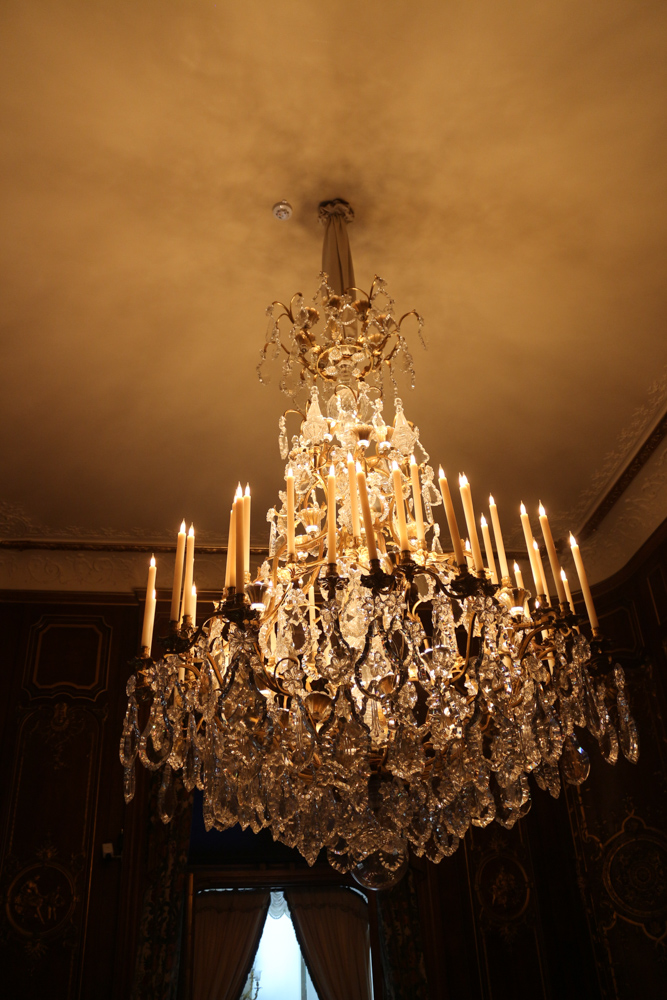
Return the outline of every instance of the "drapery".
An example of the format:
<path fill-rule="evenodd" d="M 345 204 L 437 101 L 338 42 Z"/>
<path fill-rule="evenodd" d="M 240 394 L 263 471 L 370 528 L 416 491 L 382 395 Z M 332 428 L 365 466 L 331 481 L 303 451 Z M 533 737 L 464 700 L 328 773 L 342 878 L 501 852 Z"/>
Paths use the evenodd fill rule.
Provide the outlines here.
<path fill-rule="evenodd" d="M 194 940 L 193 983 L 192 1000 L 238 1000 L 252 966 L 265 922 L 270 899 L 269 891 L 233 891 L 199 893 L 195 901 L 193 930 Z"/>
<path fill-rule="evenodd" d="M 354 219 L 354 211 L 348 203 L 339 198 L 319 204 L 319 219 L 326 227 L 323 247 L 322 270 L 328 274 L 330 284 L 336 293 L 340 294 L 355 284 L 354 272 L 347 228 L 348 223 Z"/>
<path fill-rule="evenodd" d="M 325 889 L 288 889 L 285 893 L 297 936 L 304 958 L 320 1000 L 371 1000 L 370 940 L 367 903 L 358 892 L 342 888 Z"/>

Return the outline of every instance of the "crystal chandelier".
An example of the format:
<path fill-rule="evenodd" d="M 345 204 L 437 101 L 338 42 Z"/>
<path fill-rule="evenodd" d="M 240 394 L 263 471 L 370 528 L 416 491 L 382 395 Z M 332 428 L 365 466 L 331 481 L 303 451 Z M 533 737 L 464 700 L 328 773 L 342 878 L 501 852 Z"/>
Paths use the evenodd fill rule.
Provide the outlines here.
<path fill-rule="evenodd" d="M 606 654 L 578 545 L 569 537 L 592 629 L 592 641 L 585 638 L 543 507 L 538 510 L 544 548 L 537 543 L 523 504 L 520 515 L 533 579 L 526 588 L 517 563 L 510 574 L 496 505 L 490 497 L 490 526 L 482 516 L 483 560 L 470 488 L 464 476 L 458 481 L 468 539 L 462 539 L 450 487 L 442 469 L 437 477 L 399 398 L 389 422 L 383 405 L 397 369 L 413 373 L 406 335 L 411 323 L 421 335 L 422 320 L 414 310 L 399 317 L 383 281 L 376 277 L 368 293 L 340 282 L 336 289 L 324 273 L 312 304 L 297 294 L 287 306 L 274 302 L 261 364 L 283 357 L 281 388 L 292 397 L 292 406 L 280 420 L 280 453 L 286 463 L 285 490 L 267 516 L 270 526 L 269 556 L 253 579 L 249 573 L 250 495 L 237 491 L 231 516 L 225 588 L 213 614 L 196 628 L 196 592 L 193 585 L 194 533 L 179 532 L 169 635 L 159 641 L 160 653 L 151 658 L 156 566 L 150 568 L 141 652 L 127 686 L 128 705 L 120 747 L 127 802 L 133 797 L 135 760 L 161 775 L 159 810 L 164 823 L 172 817 L 174 772 L 182 771 L 185 789 L 202 789 L 205 827 L 223 830 L 238 823 L 255 831 L 265 828 L 313 864 L 324 848 L 332 866 L 374 889 L 392 884 L 406 868 L 408 849 L 435 862 L 453 853 L 470 825 L 483 827 L 495 820 L 508 829 L 531 808 L 530 778 L 556 798 L 564 781 L 578 786 L 589 774 L 589 762 L 576 728 L 588 728 L 608 763 L 615 763 L 620 749 L 633 763 L 638 757 L 637 730 L 629 712 L 623 669 Z M 451 544 L 443 549 L 433 509 L 443 503 Z M 300 421 L 300 431 L 287 440 L 287 418 Z M 541 551 L 545 552 L 556 591 L 550 592 Z M 327 222 L 338 224 L 338 242 L 345 227 L 334 209 Z"/>

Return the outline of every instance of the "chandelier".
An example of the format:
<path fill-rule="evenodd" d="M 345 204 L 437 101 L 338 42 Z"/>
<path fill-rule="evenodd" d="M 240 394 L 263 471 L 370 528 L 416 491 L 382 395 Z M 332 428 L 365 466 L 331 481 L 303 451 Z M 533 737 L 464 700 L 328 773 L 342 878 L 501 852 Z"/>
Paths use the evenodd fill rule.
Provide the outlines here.
<path fill-rule="evenodd" d="M 336 288 L 324 272 L 311 303 L 297 293 L 287 306 L 274 302 L 259 372 L 282 357 L 282 386 L 292 403 L 279 422 L 279 448 L 285 464 L 285 487 L 269 514 L 269 554 L 254 578 L 250 572 L 250 491 L 236 491 L 230 521 L 225 587 L 211 617 L 197 627 L 193 529 L 178 533 L 169 633 L 151 656 L 156 566 L 151 559 L 141 649 L 127 686 L 128 704 L 120 746 L 127 802 L 134 796 L 136 760 L 162 775 L 157 805 L 164 823 L 174 813 L 173 775 L 180 770 L 186 790 L 202 790 L 205 828 L 268 828 L 275 839 L 298 849 L 311 866 L 325 848 L 330 864 L 370 888 L 390 886 L 405 870 L 409 850 L 436 863 L 454 852 L 471 824 L 483 828 L 494 820 L 509 829 L 531 808 L 530 780 L 557 798 L 563 781 L 578 786 L 591 769 L 576 730 L 588 729 L 608 763 L 639 757 L 637 731 L 629 710 L 623 670 L 605 651 L 579 547 L 569 538 L 593 634 L 589 641 L 581 628 L 543 506 L 539 506 L 540 545 L 522 503 L 520 515 L 532 577 L 527 586 L 516 562 L 510 573 L 496 503 L 489 497 L 489 521 L 481 517 L 482 554 L 470 485 L 463 475 L 458 484 L 467 536 L 462 536 L 448 479 L 441 468 L 437 476 L 396 391 L 395 372 L 414 373 L 407 337 L 411 324 L 421 336 L 422 319 L 414 310 L 399 316 L 382 280 L 376 277 L 367 293 L 353 286 L 348 250 Z M 345 221 L 335 203 L 326 220 L 343 251 Z M 443 545 L 433 509 L 443 504 L 451 544 Z M 393 419 L 384 410 L 390 387 L 395 391 Z M 299 427 L 289 439 L 287 419 Z M 543 552 L 554 583 L 548 583 Z"/>

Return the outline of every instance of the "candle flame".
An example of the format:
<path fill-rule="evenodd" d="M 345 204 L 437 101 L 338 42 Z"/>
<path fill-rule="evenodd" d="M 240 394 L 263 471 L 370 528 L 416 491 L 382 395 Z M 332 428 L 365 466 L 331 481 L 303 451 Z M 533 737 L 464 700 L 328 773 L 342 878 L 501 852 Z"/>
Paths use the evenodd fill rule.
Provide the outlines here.
<path fill-rule="evenodd" d="M 249 484 L 247 484 L 245 490 L 245 496 L 250 496 L 250 489 Z"/>
<path fill-rule="evenodd" d="M 239 483 L 236 490 L 235 495 L 236 498 L 242 498 L 243 493 L 242 492 L 242 488 L 240 483 Z"/>
<path fill-rule="evenodd" d="M 482 513 L 480 520 L 481 526 L 482 528 L 487 527 L 487 523 L 484 515 Z"/>
<path fill-rule="evenodd" d="M 517 562 L 515 561 L 513 565 L 513 568 L 515 573 L 519 572 L 520 568 Z"/>
<path fill-rule="evenodd" d="M 440 479 L 444 479 L 446 478 L 445 473 L 442 466 L 440 464 L 439 469 L 439 477 Z"/>
<path fill-rule="evenodd" d="M 412 454 L 410 458 L 410 465 L 417 465 L 416 459 L 414 454 Z"/>
<path fill-rule="evenodd" d="M 356 472 L 359 473 L 363 473 L 363 469 L 361 464 L 359 460 L 356 463 Z M 396 464 L 395 462 L 394 465 Z"/>
<path fill-rule="evenodd" d="M 539 552 L 539 546 L 536 540 L 534 538 L 533 541 L 533 547 L 536 552 Z"/>
<path fill-rule="evenodd" d="M 467 478 L 465 474 L 459 474 L 459 484 L 461 488 L 467 486 L 468 482 Z"/>
<path fill-rule="evenodd" d="M 191 525 L 188 533 L 189 537 L 194 537 L 195 532 L 194 531 L 194 527 L 192 523 Z"/>
<path fill-rule="evenodd" d="M 574 548 L 577 544 L 575 539 L 572 533 L 570 531 L 569 542 L 571 547 Z"/>
<path fill-rule="evenodd" d="M 196 597 L 197 595 L 197 589 L 195 584 L 192 585 L 192 590 L 191 592 L 193 597 Z"/>
<path fill-rule="evenodd" d="M 471 546 L 470 541 L 467 537 L 466 539 L 465 546 L 466 552 L 471 552 Z"/>
<path fill-rule="evenodd" d="M 560 575 L 563 582 L 567 582 L 567 577 L 563 568 L 561 568 L 560 571 Z"/>
<path fill-rule="evenodd" d="M 287 478 L 293 477 L 293 471 L 291 467 L 290 467 L 287 472 Z"/>
<path fill-rule="evenodd" d="M 522 516 L 526 515 L 526 508 L 522 501 L 520 505 L 520 513 Z"/>
<path fill-rule="evenodd" d="M 330 476 L 335 476 L 335 468 L 333 464 L 330 466 L 329 475 Z"/>
<path fill-rule="evenodd" d="M 489 505 L 491 506 L 495 506 L 495 503 L 493 495 L 490 495 L 489 498 Z"/>
<path fill-rule="evenodd" d="M 349 452 L 348 451 L 347 459 L 348 463 L 353 462 L 353 457 L 351 453 Z"/>
<path fill-rule="evenodd" d="M 154 554 L 151 557 L 149 565 L 152 567 L 154 567 L 156 566 L 156 562 Z"/>
<path fill-rule="evenodd" d="M 181 524 L 180 531 L 181 533 L 185 533 L 186 529 L 186 524 L 184 519 L 183 519 Z"/>
<path fill-rule="evenodd" d="M 546 512 L 544 507 L 540 501 L 539 508 L 539 515 L 540 517 L 544 517 L 546 516 Z"/>
<path fill-rule="evenodd" d="M 399 468 L 398 464 L 394 459 L 392 462 L 392 471 L 397 471 Z"/>

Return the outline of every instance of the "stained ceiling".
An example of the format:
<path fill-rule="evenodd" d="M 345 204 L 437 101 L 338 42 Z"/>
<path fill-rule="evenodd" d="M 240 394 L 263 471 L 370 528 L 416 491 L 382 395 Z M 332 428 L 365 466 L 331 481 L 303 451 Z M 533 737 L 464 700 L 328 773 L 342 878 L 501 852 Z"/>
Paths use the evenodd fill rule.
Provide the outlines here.
<path fill-rule="evenodd" d="M 194 520 L 201 540 L 223 543 L 231 494 L 239 478 L 253 485 L 255 543 L 267 540 L 263 511 L 275 503 L 284 470 L 277 448 L 277 420 L 286 403 L 275 384 L 262 388 L 254 371 L 266 330 L 265 306 L 272 300 L 315 290 L 323 237 L 315 213 L 320 199 L 348 198 L 357 213 L 349 232 L 360 286 L 381 274 L 403 311 L 416 306 L 426 319 L 427 354 L 414 345 L 418 388 L 403 399 L 434 461 L 467 474 L 479 505 L 493 491 L 510 535 L 520 499 L 532 508 L 542 498 L 560 531 L 582 524 L 666 409 L 667 217 L 667 6 L 661 2 L 560 2 L 473 0 L 404 3 L 220 2 L 5 0 L 0 12 L 2 148 L 0 162 L 2 291 L 0 489 L 3 537 L 158 540 L 172 537 L 182 517 Z M 295 208 L 289 222 L 277 222 L 270 207 L 283 197 Z M 662 479 L 652 493 L 653 519 L 667 515 Z"/>

